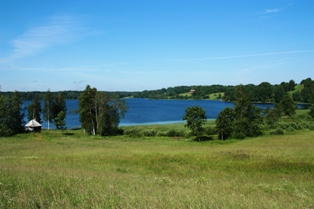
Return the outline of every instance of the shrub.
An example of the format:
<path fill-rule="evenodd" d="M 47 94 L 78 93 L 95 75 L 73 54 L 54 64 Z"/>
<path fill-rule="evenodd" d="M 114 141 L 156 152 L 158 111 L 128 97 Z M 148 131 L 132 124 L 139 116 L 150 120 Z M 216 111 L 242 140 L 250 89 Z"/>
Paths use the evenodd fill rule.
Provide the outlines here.
<path fill-rule="evenodd" d="M 144 136 L 156 136 L 157 132 L 157 130 L 151 129 L 149 130 L 145 130 L 140 133 Z"/>
<path fill-rule="evenodd" d="M 274 131 L 270 132 L 270 134 L 275 135 L 283 135 L 284 133 L 284 131 L 280 128 L 276 128 Z"/>
<path fill-rule="evenodd" d="M 167 133 L 167 136 L 170 137 L 174 137 L 183 136 L 184 135 L 182 131 L 178 131 L 171 129 L 173 130 L 169 130 Z"/>
<path fill-rule="evenodd" d="M 289 126 L 289 124 L 284 122 L 279 122 L 281 123 L 277 123 L 278 128 L 284 129 L 284 130 L 288 128 Z"/>
<path fill-rule="evenodd" d="M 160 137 L 162 137 L 167 136 L 167 132 L 165 131 L 158 131 L 156 135 Z"/>
<path fill-rule="evenodd" d="M 310 128 L 310 124 L 308 122 L 302 121 L 300 125 L 304 128 L 308 128 L 306 129 Z"/>
<path fill-rule="evenodd" d="M 208 127 L 205 131 L 207 135 L 213 135 L 217 134 L 217 130 L 216 129 L 212 127 Z"/>
<path fill-rule="evenodd" d="M 290 127 L 296 130 L 300 130 L 301 129 L 301 125 L 300 127 L 299 123 L 290 123 L 289 126 Z"/>
<path fill-rule="evenodd" d="M 141 136 L 140 130 L 135 128 L 132 128 L 124 130 L 124 135 L 127 135 L 137 137 Z"/>
<path fill-rule="evenodd" d="M 238 133 L 234 133 L 233 136 L 234 138 L 239 139 L 243 139 L 247 136 L 243 133 L 242 132 Z"/>

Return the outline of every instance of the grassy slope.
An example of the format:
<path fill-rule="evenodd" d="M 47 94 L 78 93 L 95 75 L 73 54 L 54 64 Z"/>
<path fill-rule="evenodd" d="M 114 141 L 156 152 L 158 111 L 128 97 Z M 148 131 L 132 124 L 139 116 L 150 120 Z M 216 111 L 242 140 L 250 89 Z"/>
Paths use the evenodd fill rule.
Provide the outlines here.
<path fill-rule="evenodd" d="M 302 84 L 298 84 L 300 85 L 296 85 L 294 91 L 290 91 L 287 93 L 291 95 L 296 92 L 301 92 L 301 91 L 304 87 L 304 85 Z"/>
<path fill-rule="evenodd" d="M 306 132 L 292 135 L 278 136 L 267 136 L 239 141 L 230 140 L 225 142 L 215 141 L 200 143 L 170 138 L 130 138 L 122 136 L 104 138 L 97 136 L 87 136 L 78 131 L 68 131 L 66 136 L 57 131 L 44 131 L 39 134 L 23 134 L 8 138 L 0 138 L 0 208 L 126 208 L 283 208 L 314 208 L 314 194 L 314 132 Z"/>
<path fill-rule="evenodd" d="M 218 99 L 219 92 L 215 93 L 213 93 L 208 95 L 210 100 L 214 100 Z M 192 97 L 192 93 L 188 92 L 186 93 L 178 94 L 181 96 L 185 96 Z M 224 96 L 224 92 L 220 92 L 222 98 Z"/>

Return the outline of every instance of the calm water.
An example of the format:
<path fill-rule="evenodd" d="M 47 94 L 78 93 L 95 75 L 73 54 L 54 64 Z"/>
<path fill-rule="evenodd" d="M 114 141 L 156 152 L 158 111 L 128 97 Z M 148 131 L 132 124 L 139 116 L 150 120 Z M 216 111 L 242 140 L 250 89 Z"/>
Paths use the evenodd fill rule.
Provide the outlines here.
<path fill-rule="evenodd" d="M 182 118 L 188 106 L 193 106 L 197 105 L 202 108 L 206 110 L 206 114 L 208 119 L 215 119 L 221 110 L 227 107 L 233 107 L 233 103 L 229 102 L 224 102 L 216 100 L 159 100 L 137 99 L 126 99 L 129 109 L 125 115 L 125 118 L 121 118 L 120 125 L 123 126 L 131 125 L 148 124 L 173 123 L 182 122 Z M 79 115 L 67 114 L 66 121 L 66 125 L 68 129 L 80 127 Z M 78 100 L 66 100 L 67 112 L 74 109 L 78 109 Z M 256 105 L 262 108 L 266 108 L 268 106 L 273 107 L 273 104 L 258 104 Z M 42 125 L 44 129 L 48 129 L 48 125 L 45 121 Z M 26 107 L 29 105 L 30 101 L 25 101 L 24 104 Z M 50 124 L 50 128 L 55 128 L 54 124 Z"/>

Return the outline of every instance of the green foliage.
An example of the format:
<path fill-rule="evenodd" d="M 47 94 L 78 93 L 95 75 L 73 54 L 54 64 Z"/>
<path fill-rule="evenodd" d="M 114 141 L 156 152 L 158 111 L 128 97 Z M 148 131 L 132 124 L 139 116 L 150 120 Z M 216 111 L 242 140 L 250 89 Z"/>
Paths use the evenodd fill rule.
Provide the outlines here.
<path fill-rule="evenodd" d="M 23 122 L 24 114 L 22 108 L 21 109 L 22 102 L 19 96 L 18 92 L 16 92 L 13 96 L 12 98 L 9 98 L 0 94 L 0 136 L 10 136 L 19 133 L 23 132 L 23 126 L 24 120 Z"/>
<path fill-rule="evenodd" d="M 79 106 L 80 118 L 81 126 L 85 131 L 86 132 L 90 134 L 96 134 L 96 119 L 95 102 L 95 98 L 97 90 L 96 88 L 92 88 L 88 85 L 87 84 L 86 88 L 79 97 Z"/>
<path fill-rule="evenodd" d="M 290 116 L 294 115 L 297 109 L 297 106 L 293 100 L 290 95 L 286 94 L 280 102 L 279 105 L 281 109 L 281 112 L 284 114 L 282 115 Z"/>
<path fill-rule="evenodd" d="M 54 107 L 54 102 L 53 97 L 50 91 L 51 90 L 48 90 L 45 95 L 43 100 L 44 104 L 44 107 L 42 111 L 44 118 L 44 120 L 48 122 L 48 126 L 49 124 L 49 122 L 52 123 L 55 117 L 54 116 L 54 111 L 53 113 Z"/>
<path fill-rule="evenodd" d="M 314 118 L 314 105 L 312 105 L 310 109 L 310 110 L 309 114 L 311 118 Z"/>
<path fill-rule="evenodd" d="M 49 89 L 44 96 L 43 100 L 44 104 L 43 112 L 44 120 L 48 122 L 48 130 L 49 128 L 49 123 L 53 123 L 60 112 L 63 112 L 65 118 L 66 116 L 66 104 L 62 93 L 61 92 L 57 94 L 52 94 Z"/>
<path fill-rule="evenodd" d="M 129 129 L 124 129 L 124 135 L 128 135 L 134 137 L 141 137 L 141 133 L 142 134 L 140 129 L 136 128 L 127 128 Z"/>
<path fill-rule="evenodd" d="M 180 86 L 164 88 L 156 90 L 145 90 L 141 92 L 103 92 L 110 96 L 116 95 L 120 98 L 138 98 L 161 99 L 219 99 L 221 98 L 226 101 L 235 101 L 235 94 L 236 86 L 213 85 L 209 86 L 203 85 L 205 86 Z M 301 81 L 301 85 L 297 85 L 292 79 L 288 82 L 283 82 L 279 85 L 271 85 L 267 82 L 263 82 L 256 86 L 252 84 L 244 85 L 248 92 L 246 92 L 250 101 L 276 102 L 278 103 L 283 97 L 285 92 L 286 92 L 292 95 L 294 100 L 305 103 L 314 102 L 314 81 L 310 78 Z M 32 100 L 36 95 L 40 99 L 44 99 L 46 92 L 41 92 L 36 91 L 32 92 L 21 92 L 21 100 Z M 78 99 L 82 92 L 83 91 L 63 91 L 61 92 L 51 92 L 53 97 L 60 93 L 64 95 L 64 99 Z M 14 92 L 1 92 L 11 98 Z M 195 94 L 190 93 L 190 89 L 196 89 Z"/>
<path fill-rule="evenodd" d="M 145 126 L 133 127 L 124 127 L 124 132 L 123 134 L 128 136 L 135 137 L 184 137 L 188 135 L 184 132 L 183 125 L 177 124 L 168 124 L 166 125 Z"/>
<path fill-rule="evenodd" d="M 271 84 L 267 82 L 262 82 L 262 83 L 258 85 L 255 89 L 255 97 L 259 99 L 256 101 L 266 102 L 270 102 L 272 98 L 273 92 L 273 88 Z"/>
<path fill-rule="evenodd" d="M 284 96 L 285 92 L 283 87 L 281 86 L 283 85 L 278 85 L 280 86 L 276 86 L 274 89 L 274 101 L 275 103 L 279 103 Z"/>
<path fill-rule="evenodd" d="M 269 133 L 272 135 L 283 135 L 284 133 L 284 131 L 280 128 L 279 127 L 275 129 L 275 130 Z"/>
<path fill-rule="evenodd" d="M 171 137 L 180 137 L 184 136 L 183 132 L 182 131 L 178 131 L 173 129 L 171 131 L 170 129 L 167 133 L 166 131 L 166 136 Z"/>
<path fill-rule="evenodd" d="M 267 111 L 265 116 L 266 124 L 270 126 L 273 126 L 280 118 L 281 114 L 281 110 L 275 106 L 276 107 L 272 109 Z"/>
<path fill-rule="evenodd" d="M 37 122 L 42 123 L 41 118 L 42 109 L 41 106 L 39 98 L 37 95 L 35 95 L 32 101 L 29 105 L 27 109 L 28 110 L 28 114 L 27 116 L 28 120 L 30 120 L 35 119 Z"/>
<path fill-rule="evenodd" d="M 207 127 L 209 128 L 205 128 L 207 129 L 205 130 L 207 135 L 215 135 L 219 132 L 218 131 L 216 128 L 212 127 Z"/>
<path fill-rule="evenodd" d="M 55 125 L 57 129 L 62 130 L 66 130 L 67 126 L 66 128 L 66 124 L 65 119 L 66 115 L 62 110 L 61 113 L 60 111 L 55 119 Z"/>
<path fill-rule="evenodd" d="M 247 136 L 251 137 L 261 135 L 261 130 L 260 126 L 262 122 L 261 109 L 251 104 L 246 93 L 245 88 L 242 84 L 237 87 L 236 96 L 236 100 L 234 104 L 234 118 L 233 129 L 234 135 L 241 136 Z"/>
<path fill-rule="evenodd" d="M 80 120 L 82 127 L 86 132 L 94 135 L 97 133 L 103 136 L 114 135 L 118 134 L 119 132 L 118 126 L 120 122 L 120 117 L 124 117 L 124 115 L 128 108 L 126 104 L 125 100 L 113 95 L 109 96 L 103 92 L 97 92 L 97 88 L 91 88 L 88 84 L 86 88 L 79 98 L 79 102 Z"/>
<path fill-rule="evenodd" d="M 220 112 L 216 120 L 215 121 L 216 125 L 216 129 L 219 134 L 219 139 L 223 140 L 228 138 L 232 134 L 233 130 L 233 127 L 234 113 L 233 109 L 229 107 L 226 108 Z"/>
<path fill-rule="evenodd" d="M 191 130 L 192 135 L 199 137 L 203 131 L 203 127 L 202 127 L 206 122 L 207 117 L 206 116 L 206 111 L 202 108 L 197 106 L 193 106 L 191 107 L 187 107 L 186 112 L 185 110 L 185 115 L 183 115 L 183 120 L 186 120 L 187 123 L 186 126 L 187 127 Z"/>

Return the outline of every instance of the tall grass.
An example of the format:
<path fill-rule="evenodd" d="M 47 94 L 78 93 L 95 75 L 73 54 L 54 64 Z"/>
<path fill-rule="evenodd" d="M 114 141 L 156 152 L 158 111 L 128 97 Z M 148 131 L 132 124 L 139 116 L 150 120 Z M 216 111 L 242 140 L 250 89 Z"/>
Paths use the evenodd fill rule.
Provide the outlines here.
<path fill-rule="evenodd" d="M 84 135 L 81 131 L 69 131 L 65 134 L 52 130 L 39 133 L 21 134 L 13 137 L 0 139 L 0 208 L 314 208 L 314 132 L 309 131 L 292 135 L 276 136 L 266 136 L 244 140 L 232 140 L 224 142 L 214 140 L 201 143 L 174 137 L 156 137 L 152 136 L 140 138 L 125 136 L 105 137 Z M 174 126 L 161 128 L 165 131 L 173 130 Z M 153 130 L 160 130 L 160 127 L 149 126 Z"/>

